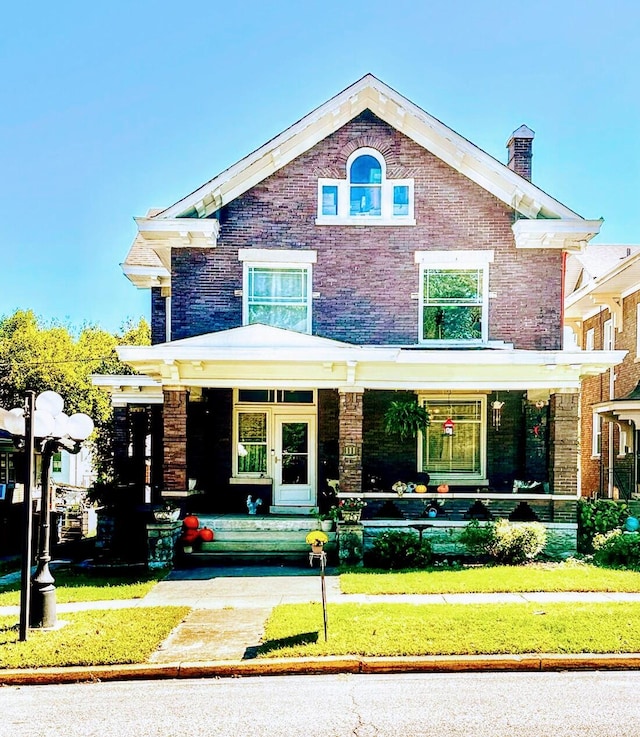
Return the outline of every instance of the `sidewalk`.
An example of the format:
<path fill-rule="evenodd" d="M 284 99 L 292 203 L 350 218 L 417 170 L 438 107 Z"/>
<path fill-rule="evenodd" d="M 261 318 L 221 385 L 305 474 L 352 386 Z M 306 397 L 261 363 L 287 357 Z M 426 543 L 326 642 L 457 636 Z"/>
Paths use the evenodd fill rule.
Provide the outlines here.
<path fill-rule="evenodd" d="M 137 600 L 58 604 L 57 615 L 76 610 L 174 605 L 191 607 L 190 613 L 153 655 L 148 665 L 130 666 L 0 671 L 0 683 L 37 683 L 92 679 L 183 677 L 332 672 L 399 672 L 469 670 L 624 669 L 640 669 L 640 654 L 607 655 L 489 656 L 438 656 L 403 658 L 364 658 L 358 657 L 277 659 L 255 660 L 255 651 L 260 643 L 266 621 L 273 607 L 283 603 L 321 602 L 321 582 L 318 569 L 299 567 L 244 567 L 212 567 L 173 571 L 145 597 Z M 640 593 L 562 593 L 407 595 L 345 595 L 340 592 L 338 576 L 329 569 L 325 578 L 328 603 L 402 602 L 420 604 L 454 603 L 459 604 L 485 603 L 614 602 L 640 601 Z M 18 607 L 1 607 L 0 614 L 18 614 Z"/>

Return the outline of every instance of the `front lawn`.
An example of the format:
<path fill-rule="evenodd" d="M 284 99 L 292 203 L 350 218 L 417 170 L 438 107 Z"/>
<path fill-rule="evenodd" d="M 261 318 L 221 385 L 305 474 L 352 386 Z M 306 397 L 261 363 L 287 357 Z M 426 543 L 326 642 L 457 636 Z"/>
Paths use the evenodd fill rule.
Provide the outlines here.
<path fill-rule="evenodd" d="M 456 569 L 400 572 L 356 571 L 344 573 L 340 576 L 341 591 L 346 594 L 432 594 L 465 593 L 530 592 L 640 592 L 640 572 L 606 569 L 574 561 L 550 564 L 534 563 L 524 566 L 491 566 Z"/>
<path fill-rule="evenodd" d="M 19 642 L 19 632 L 14 617 L 0 617 L 0 668 L 15 668 L 107 665 L 148 662 L 150 656 L 184 618 L 190 610 L 185 607 L 151 607 L 142 609 L 101 610 L 67 613 L 58 618 L 66 624 L 58 629 L 50 631 L 30 630 L 27 642 Z"/>
<path fill-rule="evenodd" d="M 55 580 L 56 594 L 56 599 L 58 603 L 136 599 L 144 597 L 160 579 L 166 575 L 166 571 L 157 573 L 153 572 L 139 571 L 129 574 L 100 574 L 67 568 L 57 568 L 52 571 Z M 14 606 L 19 604 L 20 596 L 20 581 L 0 587 L 0 606 Z"/>
<path fill-rule="evenodd" d="M 553 653 L 616 653 L 640 651 L 640 603 L 592 604 L 561 603 L 544 605 L 526 604 L 479 605 L 345 604 L 328 605 L 328 642 L 324 643 L 322 608 L 319 603 L 283 605 L 276 607 L 269 618 L 258 657 L 276 657 L 342 655 L 378 656 Z"/>

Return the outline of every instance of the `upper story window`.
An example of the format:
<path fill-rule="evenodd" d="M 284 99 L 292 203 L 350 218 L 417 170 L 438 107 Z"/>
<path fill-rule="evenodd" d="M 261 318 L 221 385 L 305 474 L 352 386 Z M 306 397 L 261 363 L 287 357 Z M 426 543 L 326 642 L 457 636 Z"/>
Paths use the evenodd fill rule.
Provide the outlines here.
<path fill-rule="evenodd" d="M 419 341 L 423 343 L 486 343 L 488 339 L 488 265 L 493 259 L 493 251 L 448 251 L 416 252 L 416 260 L 420 265 L 420 296 Z"/>
<path fill-rule="evenodd" d="M 330 179 L 322 178 L 318 180 L 318 210 L 316 224 L 397 225 L 415 225 L 413 214 L 413 179 L 386 179 L 386 163 L 383 156 L 375 149 L 363 148 L 353 153 L 347 161 L 345 179 Z"/>
<path fill-rule="evenodd" d="M 591 328 L 586 331 L 585 346 L 585 350 L 589 351 L 593 351 L 595 347 L 595 329 Z"/>
<path fill-rule="evenodd" d="M 311 294 L 312 274 L 312 264 L 316 259 L 316 251 L 294 251 L 275 249 L 241 249 L 238 256 L 243 263 L 243 325 L 257 323 L 311 334 L 312 321 Z"/>

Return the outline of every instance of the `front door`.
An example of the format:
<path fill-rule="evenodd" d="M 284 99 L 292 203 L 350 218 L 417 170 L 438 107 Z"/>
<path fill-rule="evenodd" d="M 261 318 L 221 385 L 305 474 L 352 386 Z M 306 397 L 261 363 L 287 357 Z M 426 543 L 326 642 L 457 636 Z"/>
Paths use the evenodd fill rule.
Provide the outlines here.
<path fill-rule="evenodd" d="M 316 487 L 315 416 L 305 415 L 275 415 L 274 495 L 273 502 L 275 506 L 311 507 L 316 505 Z"/>

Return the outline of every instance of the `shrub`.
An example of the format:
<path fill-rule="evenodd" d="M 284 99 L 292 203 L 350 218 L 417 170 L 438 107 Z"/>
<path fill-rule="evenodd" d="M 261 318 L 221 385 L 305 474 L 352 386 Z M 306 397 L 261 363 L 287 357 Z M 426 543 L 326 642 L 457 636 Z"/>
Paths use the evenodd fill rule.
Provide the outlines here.
<path fill-rule="evenodd" d="M 606 533 L 596 535 L 593 540 L 594 555 L 593 560 L 596 565 L 603 567 L 610 567 L 640 569 L 640 534 L 634 533 L 623 533 L 619 528 Z"/>
<path fill-rule="evenodd" d="M 387 530 L 378 535 L 375 539 L 371 553 L 371 564 L 377 567 L 387 569 L 416 568 L 425 568 L 433 559 L 432 547 L 428 540 L 420 541 L 418 534 L 410 531 Z"/>
<path fill-rule="evenodd" d="M 489 546 L 493 538 L 493 525 L 489 523 L 481 526 L 477 519 L 473 519 L 467 525 L 461 533 L 459 540 L 468 550 L 472 554 L 478 556 L 483 555 L 487 555 Z"/>
<path fill-rule="evenodd" d="M 603 534 L 622 526 L 629 515 L 628 504 L 609 499 L 590 499 L 586 498 L 578 500 L 578 525 L 577 544 L 578 552 L 585 553 L 591 553 L 594 549 L 593 541 L 596 534 Z"/>
<path fill-rule="evenodd" d="M 505 519 L 501 519 L 481 526 L 477 520 L 472 520 L 461 534 L 460 540 L 473 555 L 487 555 L 496 561 L 505 564 L 520 564 L 531 561 L 539 555 L 546 545 L 546 531 L 543 525 L 537 522 L 514 524 Z"/>

